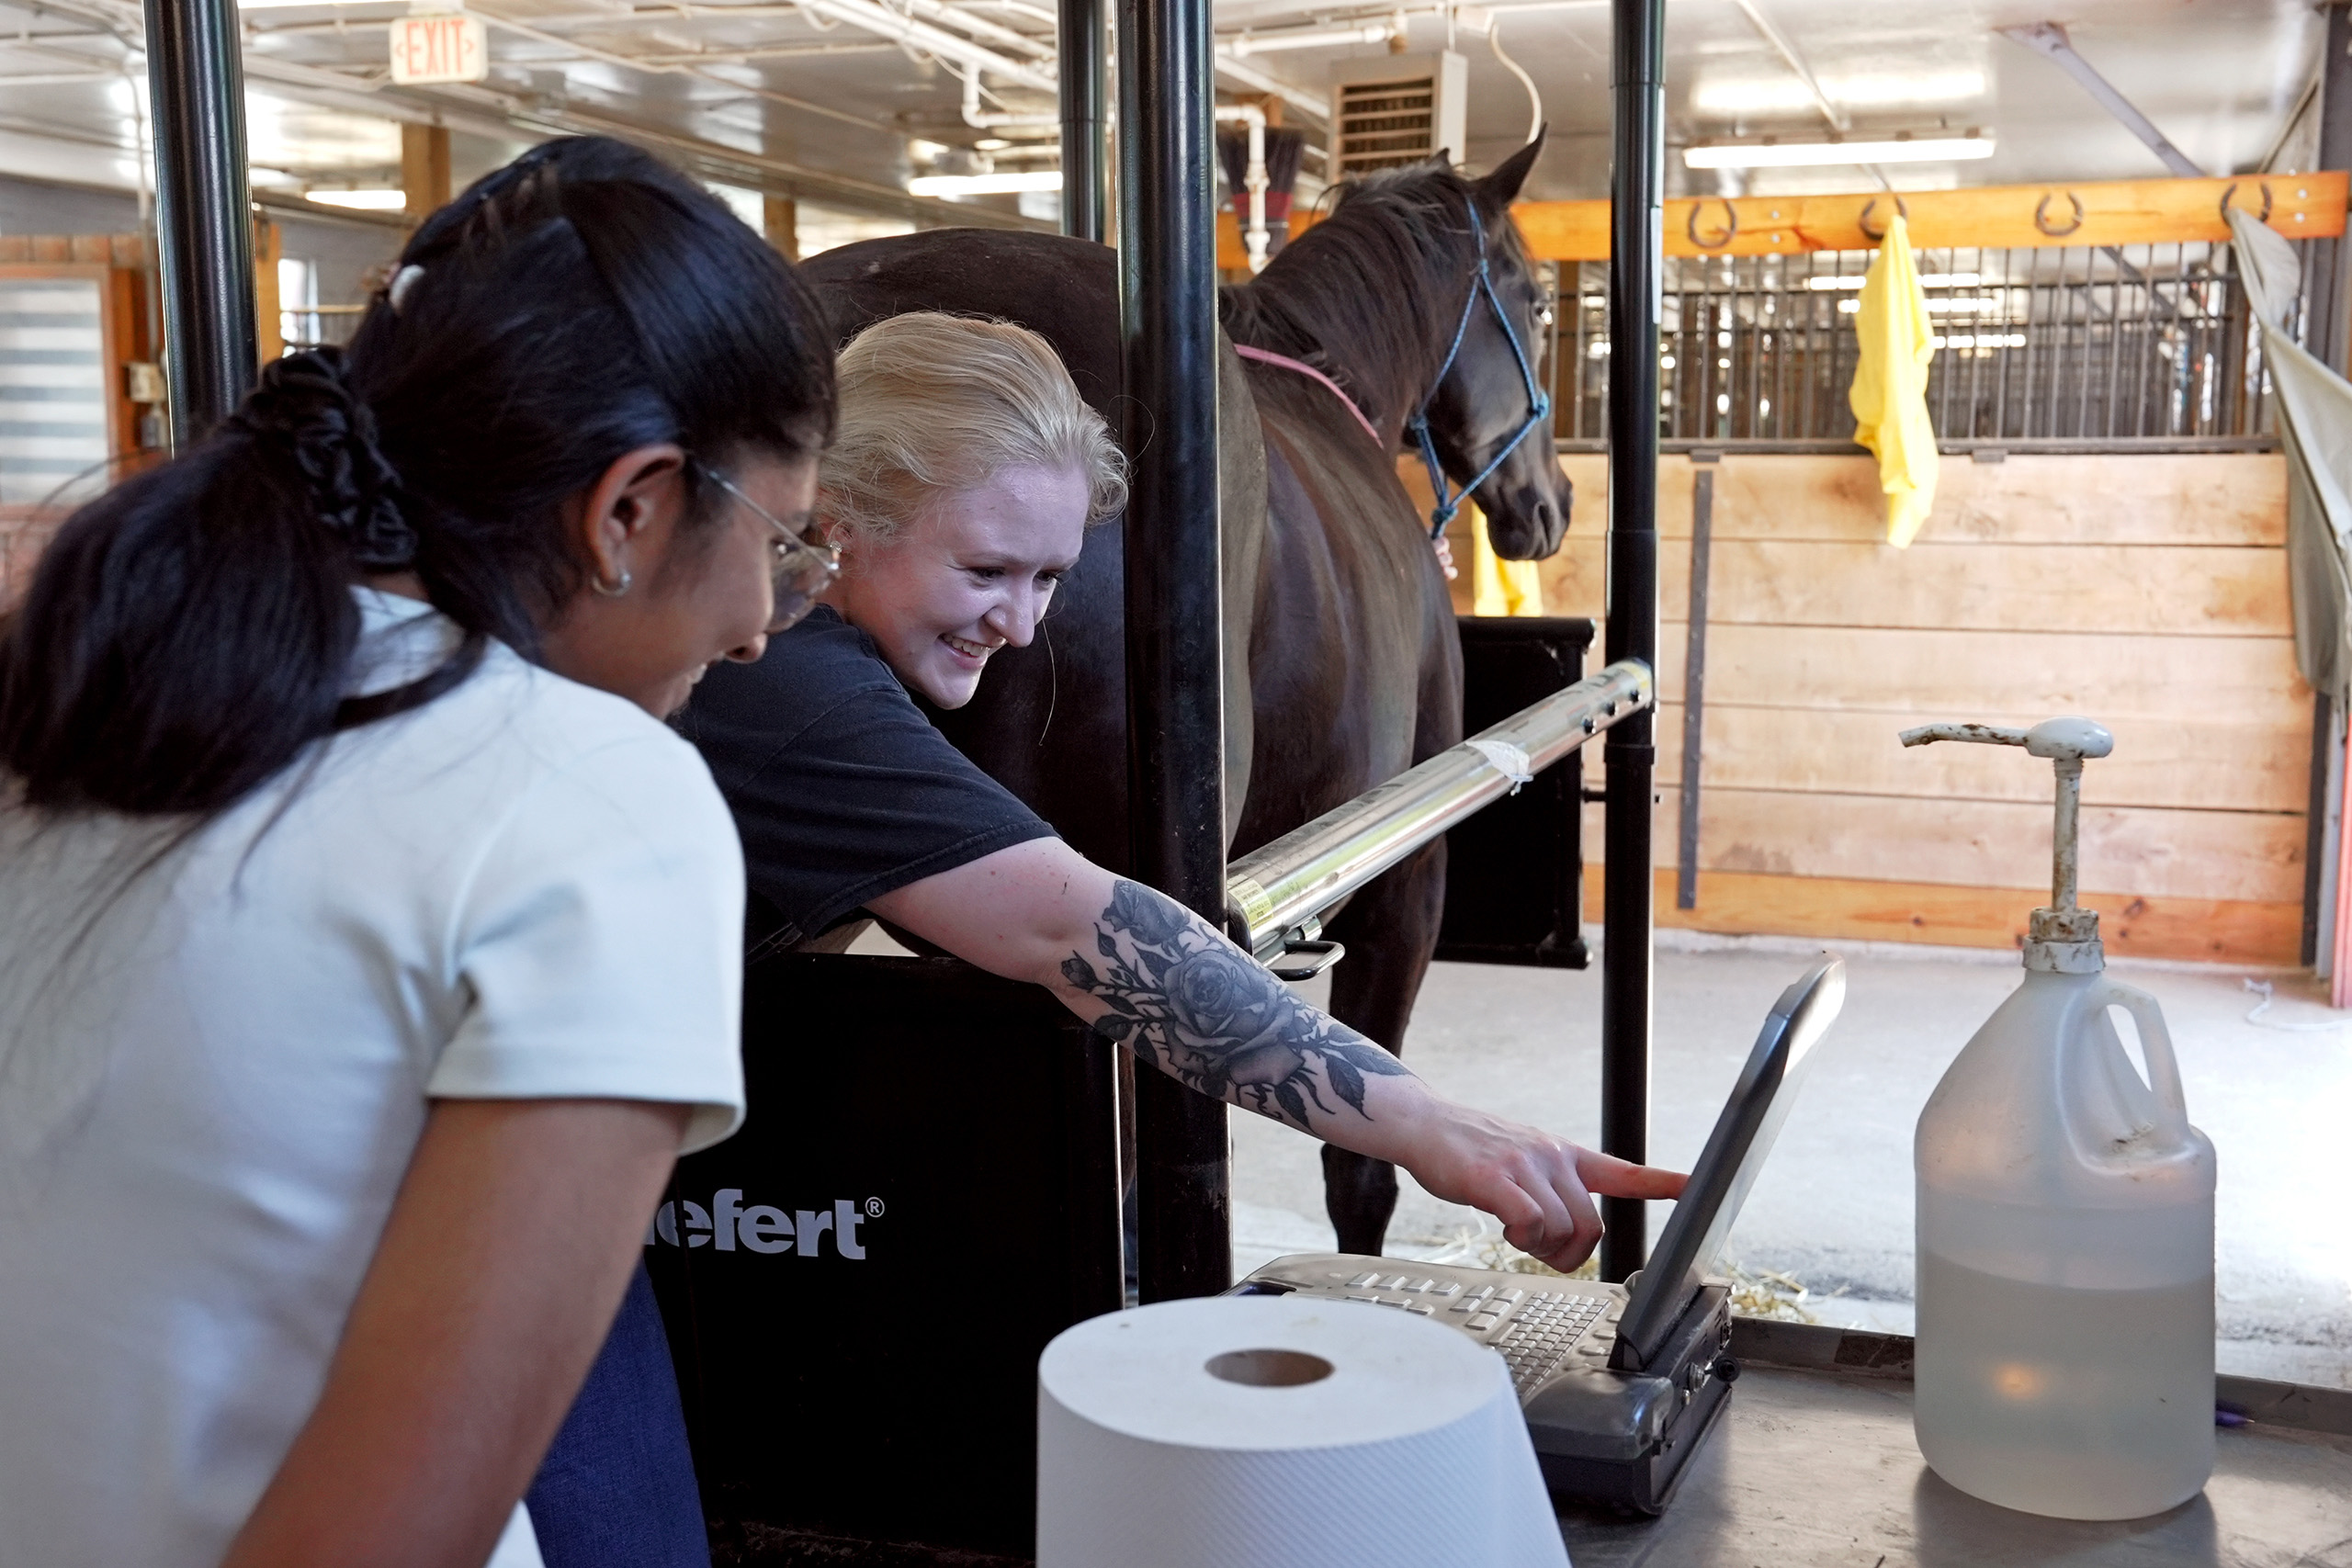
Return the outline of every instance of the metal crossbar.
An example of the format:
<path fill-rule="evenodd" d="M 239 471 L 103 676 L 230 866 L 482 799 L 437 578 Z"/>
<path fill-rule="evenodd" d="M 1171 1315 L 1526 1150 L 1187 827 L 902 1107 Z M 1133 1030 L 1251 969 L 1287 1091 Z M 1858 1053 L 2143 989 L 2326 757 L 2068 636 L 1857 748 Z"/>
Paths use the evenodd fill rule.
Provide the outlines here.
<path fill-rule="evenodd" d="M 1931 248 L 1916 253 L 1938 339 L 1926 396 L 1936 430 L 1948 446 L 2064 444 L 2076 448 L 2264 447 L 2276 444 L 2268 383 L 2228 244 L 2201 242 L 2120 247 Z M 1857 367 L 1856 305 L 1872 252 L 1826 252 L 1795 255 L 1668 258 L 1660 342 L 1660 438 L 1679 444 L 1833 447 L 1850 442 L 1855 423 L 1846 398 Z M 1604 264 L 1560 263 L 1550 368 L 1563 447 L 1599 449 L 1604 435 L 1609 356 Z M 2336 238 L 2298 242 L 2307 283 L 2332 266 Z"/>
<path fill-rule="evenodd" d="M 1227 873 L 1228 932 L 1263 959 L 1282 953 L 1286 938 L 1441 834 L 1623 721 L 1656 705 L 1653 672 L 1639 660 L 1627 660 L 1606 667 L 1230 863 Z"/>

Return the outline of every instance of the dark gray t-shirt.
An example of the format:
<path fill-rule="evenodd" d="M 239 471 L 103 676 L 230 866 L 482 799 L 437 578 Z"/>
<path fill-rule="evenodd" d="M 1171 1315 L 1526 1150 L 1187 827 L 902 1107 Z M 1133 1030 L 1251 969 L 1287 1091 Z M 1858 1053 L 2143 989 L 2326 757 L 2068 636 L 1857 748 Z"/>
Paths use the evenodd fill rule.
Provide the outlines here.
<path fill-rule="evenodd" d="M 707 671 L 676 726 L 699 748 L 734 816 L 748 864 L 750 941 L 768 949 L 793 947 L 844 921 L 872 898 L 1018 843 L 1053 836 L 1053 829 L 962 754 L 923 716 L 868 637 L 821 605 L 802 623 L 773 637 L 757 664 L 722 663 Z"/>

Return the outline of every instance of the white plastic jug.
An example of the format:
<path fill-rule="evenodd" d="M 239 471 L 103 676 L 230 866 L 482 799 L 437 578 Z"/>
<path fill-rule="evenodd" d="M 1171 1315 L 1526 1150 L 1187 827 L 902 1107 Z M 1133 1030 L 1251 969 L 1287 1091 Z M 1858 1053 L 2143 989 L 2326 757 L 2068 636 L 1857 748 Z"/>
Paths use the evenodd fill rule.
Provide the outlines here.
<path fill-rule="evenodd" d="M 2080 1520 L 2133 1518 L 2173 1507 L 2200 1491 L 2213 1465 L 2213 1246 L 2215 1158 L 2210 1141 L 2189 1124 L 2173 1047 L 2155 998 L 2105 976 L 2096 914 L 2075 905 L 2075 820 L 2083 757 L 2106 756 L 2112 740 L 2089 721 L 2067 718 L 2021 732 L 1939 726 L 1904 737 L 2018 744 L 2058 763 L 2060 780 L 2053 907 L 2033 911 L 2023 984 L 1975 1033 L 1928 1100 L 1917 1130 L 1917 1269 L 1915 1432 L 1926 1461 L 1953 1486 L 2000 1506 Z M 2109 1019 L 2116 1007 L 2132 1019 L 2147 1068 L 2143 1077 Z"/>

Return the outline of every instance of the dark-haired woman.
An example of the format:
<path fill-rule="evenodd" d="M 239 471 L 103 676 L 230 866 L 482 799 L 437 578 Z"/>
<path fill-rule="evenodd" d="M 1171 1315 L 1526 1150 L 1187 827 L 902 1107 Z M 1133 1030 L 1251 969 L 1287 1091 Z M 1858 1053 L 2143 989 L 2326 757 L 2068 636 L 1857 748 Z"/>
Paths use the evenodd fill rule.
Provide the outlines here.
<path fill-rule="evenodd" d="M 831 417 L 831 355 L 788 269 L 713 198 L 644 154 L 610 141 L 551 142 L 482 182 L 420 229 L 347 352 L 284 359 L 220 432 L 75 513 L 0 630 L 0 1563 L 33 1566 L 537 1563 L 523 1492 L 606 1331 L 672 1160 L 736 1124 L 742 868 L 732 825 L 700 759 L 660 722 L 715 661 L 753 659 L 829 567 L 797 534 Z"/>

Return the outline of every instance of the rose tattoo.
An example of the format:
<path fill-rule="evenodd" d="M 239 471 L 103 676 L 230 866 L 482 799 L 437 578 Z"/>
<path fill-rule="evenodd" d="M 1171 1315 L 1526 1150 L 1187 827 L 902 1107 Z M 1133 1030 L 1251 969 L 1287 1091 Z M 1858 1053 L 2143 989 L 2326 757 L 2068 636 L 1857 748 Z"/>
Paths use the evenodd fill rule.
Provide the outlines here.
<path fill-rule="evenodd" d="M 1063 962 L 1062 974 L 1069 984 L 1102 1000 L 1109 1009 L 1091 1027 L 1200 1091 L 1307 1130 L 1310 1105 L 1327 1115 L 1335 1114 L 1324 1089 L 1364 1117 L 1364 1076 L 1406 1076 L 1408 1070 L 1385 1051 L 1295 999 L 1281 982 L 1171 900 L 1136 883 L 1120 880 L 1095 929 L 1101 968 L 1079 953 Z"/>

